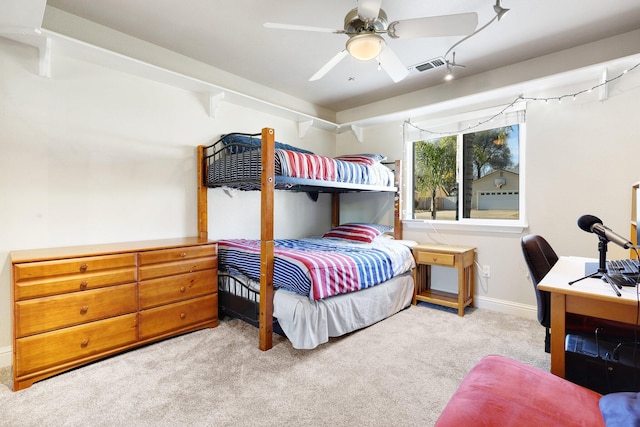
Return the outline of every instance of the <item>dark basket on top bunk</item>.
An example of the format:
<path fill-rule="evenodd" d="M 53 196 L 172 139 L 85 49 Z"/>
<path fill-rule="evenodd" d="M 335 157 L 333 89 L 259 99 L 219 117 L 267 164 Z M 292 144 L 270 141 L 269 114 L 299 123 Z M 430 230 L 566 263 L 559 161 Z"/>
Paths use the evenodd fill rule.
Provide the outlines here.
<path fill-rule="evenodd" d="M 253 289 L 244 281 L 230 273 L 222 271 L 218 273 L 218 306 L 220 319 L 226 316 L 233 318 L 237 318 L 254 326 L 259 328 L 259 297 L 260 299 L 259 291 Z M 282 330 L 275 316 L 273 319 L 273 332 L 282 336 L 286 336 Z"/>
<path fill-rule="evenodd" d="M 256 190 L 260 188 L 261 161 L 261 134 L 231 133 L 223 136 L 216 142 L 204 148 L 203 159 L 203 170 L 207 172 L 203 174 L 203 185 L 209 187 L 219 187 L 224 186 L 244 190 Z"/>

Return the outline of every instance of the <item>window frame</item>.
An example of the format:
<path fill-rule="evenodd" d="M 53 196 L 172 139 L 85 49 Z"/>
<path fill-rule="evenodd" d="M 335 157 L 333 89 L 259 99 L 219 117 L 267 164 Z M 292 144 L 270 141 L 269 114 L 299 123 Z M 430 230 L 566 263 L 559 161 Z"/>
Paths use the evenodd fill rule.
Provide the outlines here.
<path fill-rule="evenodd" d="M 528 226 L 526 210 L 526 102 L 515 102 L 511 104 L 478 110 L 434 120 L 405 123 L 403 135 L 404 141 L 404 192 L 403 197 L 406 208 L 402 213 L 403 224 L 410 228 L 440 230 L 486 231 L 493 232 L 520 233 Z M 515 124 L 519 125 L 519 144 L 518 151 L 519 173 L 519 219 L 496 219 L 462 218 L 462 202 L 458 208 L 459 220 L 413 219 L 414 191 L 414 145 L 415 141 L 433 139 L 453 135 L 457 135 L 457 162 L 456 166 L 458 179 L 462 193 L 464 181 L 461 177 L 462 167 L 462 134 L 503 127 Z"/>

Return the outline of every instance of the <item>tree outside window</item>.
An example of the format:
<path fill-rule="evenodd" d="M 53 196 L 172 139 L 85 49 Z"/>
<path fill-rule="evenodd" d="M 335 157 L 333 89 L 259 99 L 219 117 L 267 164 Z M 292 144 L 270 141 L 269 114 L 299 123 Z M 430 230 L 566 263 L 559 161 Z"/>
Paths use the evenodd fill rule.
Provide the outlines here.
<path fill-rule="evenodd" d="M 459 220 L 460 216 L 464 218 L 491 219 L 519 219 L 519 124 L 509 126 L 453 135 L 414 143 L 414 211 L 413 218 L 438 220 Z M 462 151 L 462 156 L 457 156 L 458 150 Z"/>
<path fill-rule="evenodd" d="M 445 197 L 456 191 L 457 184 L 456 173 L 456 162 L 457 140 L 456 136 L 448 136 L 439 139 L 427 141 L 419 141 L 415 143 L 414 164 L 416 201 L 419 203 L 424 200 L 430 201 L 428 207 L 431 212 L 431 219 L 437 219 L 438 197 Z M 418 211 L 419 206 L 415 206 Z"/>

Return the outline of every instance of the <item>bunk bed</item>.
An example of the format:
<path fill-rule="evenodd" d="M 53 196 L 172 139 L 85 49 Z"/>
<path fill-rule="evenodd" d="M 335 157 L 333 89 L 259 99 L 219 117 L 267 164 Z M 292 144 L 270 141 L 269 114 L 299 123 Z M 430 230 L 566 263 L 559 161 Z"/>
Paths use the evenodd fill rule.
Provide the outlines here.
<path fill-rule="evenodd" d="M 399 160 L 395 162 L 395 174 L 386 166 L 379 165 L 379 160 L 344 158 L 333 159 L 311 155 L 307 152 L 275 141 L 274 129 L 266 128 L 259 134 L 229 134 L 210 146 L 198 146 L 198 225 L 200 237 L 208 238 L 207 188 L 228 187 L 244 190 L 259 190 L 261 194 L 261 225 L 260 240 L 248 243 L 252 249 L 242 248 L 257 258 L 259 276 L 239 278 L 226 270 L 221 256 L 219 296 L 222 306 L 233 306 L 233 315 L 259 327 L 260 349 L 267 350 L 272 347 L 272 333 L 284 330 L 289 339 L 293 335 L 304 340 L 304 327 L 297 329 L 289 323 L 274 321 L 274 296 L 282 321 L 291 306 L 310 298 L 306 296 L 287 291 L 274 292 L 274 268 L 277 253 L 282 252 L 279 241 L 274 241 L 273 231 L 274 193 L 276 189 L 305 192 L 315 201 L 320 193 L 331 193 L 331 219 L 332 229 L 340 227 L 340 193 L 369 191 L 394 193 L 395 217 L 392 235 L 398 241 L 402 235 L 400 188 L 399 172 L 401 167 Z M 408 250 L 409 259 L 394 262 L 395 277 L 375 286 L 365 285 L 366 290 L 328 297 L 329 306 L 351 298 L 346 304 L 373 304 L 362 296 L 380 294 L 382 299 L 390 300 L 389 293 L 395 294 L 395 299 L 381 316 L 386 317 L 408 306 L 413 292 L 413 283 L 410 270 L 415 266 Z M 353 326 L 339 323 L 330 327 L 345 333 L 354 330 Z M 385 234 L 380 228 L 380 239 L 373 239 L 366 244 L 379 244 Z M 302 344 L 302 348 L 312 348 L 318 343 L 311 338 L 310 343 Z M 393 283 L 393 291 L 384 290 L 387 283 Z M 240 243 L 223 241 L 221 247 Z M 403 263 L 404 274 L 395 267 Z M 322 307 L 323 311 L 330 311 L 332 307 Z M 315 162 L 311 168 L 308 162 Z M 286 298 L 289 303 L 281 303 Z M 328 233 L 327 238 L 335 237 Z M 329 314 L 329 318 L 337 317 Z"/>

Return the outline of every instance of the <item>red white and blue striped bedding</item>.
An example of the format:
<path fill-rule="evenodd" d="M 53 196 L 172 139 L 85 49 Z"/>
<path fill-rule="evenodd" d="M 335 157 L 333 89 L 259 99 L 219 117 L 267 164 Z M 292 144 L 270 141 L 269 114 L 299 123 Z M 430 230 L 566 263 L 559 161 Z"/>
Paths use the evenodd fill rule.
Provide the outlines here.
<path fill-rule="evenodd" d="M 414 260 L 408 247 L 389 239 L 381 239 L 369 244 L 357 243 L 348 243 L 337 239 L 306 238 L 302 239 L 283 239 L 274 241 L 274 288 L 285 289 L 317 300 L 340 294 L 352 292 L 377 285 L 414 267 Z M 219 268 L 235 274 L 241 274 L 259 282 L 260 276 L 260 240 L 230 239 L 218 241 L 219 255 Z"/>
<path fill-rule="evenodd" d="M 309 179 L 361 184 L 392 186 L 394 177 L 391 170 L 380 163 L 374 162 L 369 163 L 361 161 L 355 157 L 349 161 L 345 160 L 294 151 L 275 149 L 276 164 L 280 163 L 280 174 L 284 176 Z"/>
<path fill-rule="evenodd" d="M 394 174 L 389 168 L 378 162 L 370 164 L 352 159 L 348 161 L 312 154 L 280 149 L 274 149 L 275 175 L 295 179 L 307 179 L 331 182 L 372 185 L 390 187 L 394 187 Z M 259 180 L 261 171 L 261 159 L 260 150 L 255 149 L 226 155 L 212 162 L 207 173 L 207 182 L 211 185 L 218 185 L 241 182 L 245 180 Z"/>

